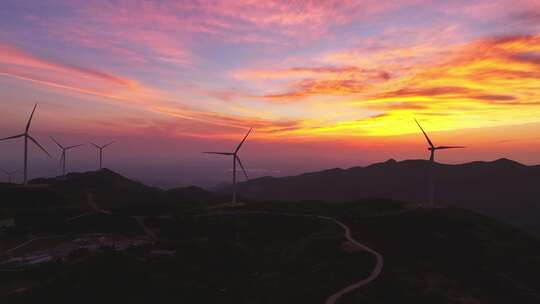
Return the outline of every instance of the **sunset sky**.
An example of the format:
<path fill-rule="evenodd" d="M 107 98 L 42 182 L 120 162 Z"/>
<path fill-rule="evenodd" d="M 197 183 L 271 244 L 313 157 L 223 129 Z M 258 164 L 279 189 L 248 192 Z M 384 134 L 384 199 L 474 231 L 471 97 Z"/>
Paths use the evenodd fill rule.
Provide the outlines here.
<path fill-rule="evenodd" d="M 208 186 L 228 179 L 230 160 L 201 154 L 205 150 L 232 150 L 250 126 L 255 132 L 242 150 L 243 161 L 253 176 L 294 174 L 317 169 L 363 165 L 388 159 L 427 158 L 425 142 L 412 118 L 419 119 L 435 143 L 468 145 L 468 149 L 440 153 L 438 161 L 452 163 L 508 157 L 529 164 L 540 164 L 540 0 L 359 1 L 347 0 L 325 1 L 131 1 L 5 0 L 0 2 L 0 138 L 21 133 L 34 102 L 40 103 L 32 129 L 36 137 L 58 158 L 59 152 L 47 137 L 51 135 L 68 144 L 92 141 L 101 143 L 118 140 L 106 153 L 105 165 L 133 177 L 162 186 L 194 183 Z M 0 142 L 0 166 L 7 169 L 22 168 L 22 141 Z M 57 174 L 58 160 L 49 160 L 34 149 L 31 150 L 31 176 Z M 96 153 L 88 146 L 73 152 L 71 170 L 90 170 L 96 166 Z"/>

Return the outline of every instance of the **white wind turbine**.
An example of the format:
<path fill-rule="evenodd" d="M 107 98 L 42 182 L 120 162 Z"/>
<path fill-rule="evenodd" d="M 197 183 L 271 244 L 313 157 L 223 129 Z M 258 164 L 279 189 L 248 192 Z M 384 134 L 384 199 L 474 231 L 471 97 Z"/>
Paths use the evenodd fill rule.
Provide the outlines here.
<path fill-rule="evenodd" d="M 83 146 L 83 144 L 74 145 L 65 147 L 63 146 L 56 140 L 51 136 L 51 140 L 62 150 L 60 161 L 62 165 L 62 176 L 65 177 L 66 173 L 66 153 L 67 151 L 78 147 Z"/>
<path fill-rule="evenodd" d="M 216 154 L 221 155 L 232 156 L 233 162 L 233 194 L 232 203 L 235 204 L 237 203 L 236 198 L 237 191 L 236 172 L 236 166 L 237 162 L 240 167 L 241 167 L 246 178 L 246 180 L 250 180 L 247 173 L 238 155 L 238 153 L 241 147 L 253 129 L 251 127 L 250 129 L 242 140 L 237 147 L 234 152 L 204 152 L 202 153 L 211 154 Z"/>
<path fill-rule="evenodd" d="M 25 131 L 25 133 L 4 138 L 0 139 L 0 141 L 8 140 L 11 139 L 20 138 L 20 137 L 24 138 L 24 173 L 23 184 L 25 185 L 27 184 L 28 170 L 28 165 L 27 167 L 28 161 L 28 141 L 29 139 L 44 152 L 50 157 L 52 156 L 29 134 L 29 131 L 32 119 L 37 106 L 37 103 L 36 103 L 31 114 L 26 126 Z"/>
<path fill-rule="evenodd" d="M 12 183 L 12 178 L 15 173 L 17 173 L 17 171 L 16 170 L 12 171 L 8 171 L 1 169 L 0 170 L 1 171 L 5 174 L 7 178 L 7 182 L 10 183 Z"/>
<path fill-rule="evenodd" d="M 430 163 L 428 177 L 429 181 L 429 202 L 431 206 L 435 207 L 434 177 L 434 173 L 435 151 L 438 150 L 452 149 L 463 148 L 467 148 L 464 146 L 435 146 L 430 139 L 417 120 L 415 118 L 415 121 L 421 130 L 425 137 L 429 145 L 428 149 L 430 152 Z"/>
<path fill-rule="evenodd" d="M 99 151 L 99 167 L 100 171 L 102 168 L 103 150 L 107 147 L 116 142 L 112 141 L 113 142 L 109 142 L 109 143 L 102 146 L 96 144 L 91 142 L 89 143 L 96 147 Z"/>

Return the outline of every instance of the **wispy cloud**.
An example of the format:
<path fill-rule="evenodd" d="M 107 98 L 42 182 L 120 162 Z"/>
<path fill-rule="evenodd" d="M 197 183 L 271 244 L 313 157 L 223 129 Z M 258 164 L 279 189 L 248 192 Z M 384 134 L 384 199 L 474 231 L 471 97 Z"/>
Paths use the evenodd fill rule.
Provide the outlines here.
<path fill-rule="evenodd" d="M 145 92 L 150 90 L 137 81 L 126 77 L 103 71 L 39 57 L 9 45 L 0 43 L 0 72 L 5 75 L 15 77 L 32 81 L 82 92 L 86 92 L 101 96 L 121 99 L 123 96 L 127 98 L 129 93 Z"/>
<path fill-rule="evenodd" d="M 257 126 L 261 132 L 275 132 L 283 128 L 289 128 L 295 126 L 297 122 L 287 121 L 272 121 L 256 118 L 237 115 L 227 115 L 214 112 L 199 110 L 190 105 L 182 105 L 182 102 L 169 94 L 158 89 L 147 86 L 137 81 L 110 73 L 49 60 L 35 56 L 31 54 L 5 44 L 0 44 L 0 75 L 31 82 L 37 85 L 54 90 L 73 92 L 81 94 L 98 96 L 117 104 L 134 107 L 134 108 L 164 115 L 164 117 L 181 118 L 190 121 L 198 121 L 203 124 L 211 126 L 226 126 L 232 128 L 245 128 L 251 126 Z"/>
<path fill-rule="evenodd" d="M 279 69 L 268 69 L 264 70 L 256 69 L 249 69 L 232 72 L 232 76 L 240 80 L 257 79 L 267 79 L 271 80 L 276 79 L 302 78 L 321 77 L 345 77 L 381 79 L 387 80 L 390 76 L 388 72 L 361 68 L 356 66 L 314 66 L 312 67 L 295 67 Z"/>

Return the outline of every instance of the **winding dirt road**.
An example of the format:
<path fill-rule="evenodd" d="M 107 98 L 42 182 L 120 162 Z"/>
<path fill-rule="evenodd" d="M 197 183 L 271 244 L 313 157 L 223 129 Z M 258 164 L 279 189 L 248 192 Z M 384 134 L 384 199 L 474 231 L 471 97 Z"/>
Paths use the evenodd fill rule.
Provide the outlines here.
<path fill-rule="evenodd" d="M 354 246 L 371 254 L 375 257 L 376 262 L 375 266 L 368 277 L 345 287 L 328 297 L 325 304 L 335 304 L 340 298 L 349 293 L 368 284 L 378 278 L 382 271 L 384 263 L 383 256 L 374 250 L 365 245 L 362 244 L 352 237 L 351 230 L 347 225 L 333 217 L 319 216 L 320 215 L 299 214 L 285 213 L 262 211 L 239 211 L 241 212 L 227 213 L 218 213 L 208 214 L 204 216 L 217 215 L 235 215 L 258 214 L 276 215 L 281 216 L 314 218 L 333 222 L 344 230 L 344 237 Z"/>
<path fill-rule="evenodd" d="M 98 206 L 94 200 L 93 193 L 91 192 L 86 192 L 87 201 L 89 205 L 96 213 L 100 213 L 108 215 L 112 215 L 112 213 L 110 211 L 102 209 Z"/>
<path fill-rule="evenodd" d="M 368 284 L 377 278 L 378 278 L 382 271 L 384 262 L 382 255 L 370 248 L 360 243 L 352 237 L 349 227 L 335 218 L 325 217 L 319 217 L 332 221 L 344 229 L 345 233 L 345 238 L 354 245 L 359 248 L 370 253 L 375 256 L 376 260 L 376 264 L 374 268 L 368 277 L 360 281 L 350 285 L 344 288 L 332 295 L 326 300 L 326 304 L 332 304 L 336 303 L 338 299 L 347 294 Z"/>
<path fill-rule="evenodd" d="M 135 220 L 137 223 L 142 229 L 146 235 L 152 239 L 152 240 L 157 241 L 158 239 L 157 235 L 149 228 L 148 228 L 144 222 L 143 217 L 131 216 L 131 218 Z M 87 197 L 87 201 L 91 208 L 97 213 L 101 213 L 107 215 L 112 215 L 112 212 L 109 211 L 104 209 L 100 208 L 94 200 L 93 195 L 90 191 L 86 193 Z"/>

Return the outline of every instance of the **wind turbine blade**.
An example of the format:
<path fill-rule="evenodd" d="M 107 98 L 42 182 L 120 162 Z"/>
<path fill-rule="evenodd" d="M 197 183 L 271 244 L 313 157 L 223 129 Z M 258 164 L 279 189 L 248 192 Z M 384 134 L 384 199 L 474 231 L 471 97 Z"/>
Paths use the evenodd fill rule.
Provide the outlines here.
<path fill-rule="evenodd" d="M 0 172 L 1 171 L 7 175 L 9 175 L 9 172 L 5 170 L 0 168 Z"/>
<path fill-rule="evenodd" d="M 203 152 L 202 153 L 207 154 L 211 154 L 226 155 L 234 155 L 234 153 L 226 152 Z"/>
<path fill-rule="evenodd" d="M 114 143 L 116 142 L 114 141 L 111 142 L 103 146 L 102 148 L 105 148 L 113 144 Z"/>
<path fill-rule="evenodd" d="M 84 146 L 84 144 L 77 144 L 79 145 L 74 145 L 66 147 L 65 149 L 67 150 L 75 148 L 82 146 Z"/>
<path fill-rule="evenodd" d="M 31 114 L 26 126 L 26 130 L 25 128 L 26 133 L 28 133 L 32 119 L 33 119 L 33 116 L 37 106 L 37 103 L 36 103 Z"/>
<path fill-rule="evenodd" d="M 251 127 L 243 139 L 237 147 L 235 151 L 235 153 L 238 152 L 241 147 L 251 132 L 252 130 L 252 129 Z"/>
<path fill-rule="evenodd" d="M 100 149 L 102 148 L 98 145 L 94 143 L 90 142 L 89 143 L 99 149 Z"/>
<path fill-rule="evenodd" d="M 239 157 L 237 156 L 235 156 L 236 159 L 238 163 L 242 169 L 246 178 L 246 180 L 249 180 L 249 177 L 246 170 L 245 169 Z"/>
<path fill-rule="evenodd" d="M 22 137 L 26 134 L 20 134 L 18 135 L 12 136 L 4 138 L 1 138 L 0 141 L 1 141 L 17 138 Z"/>
<path fill-rule="evenodd" d="M 50 139 L 55 143 L 62 149 L 64 149 L 64 147 L 57 141 L 51 136 L 50 135 Z"/>
<path fill-rule="evenodd" d="M 50 154 L 37 142 L 38 141 L 34 139 L 34 138 L 29 135 L 28 134 L 28 138 L 37 146 L 51 158 L 52 158 Z"/>
<path fill-rule="evenodd" d="M 415 118 L 415 121 L 423 133 L 428 142 L 431 147 L 434 147 L 434 145 L 431 141 L 426 133 L 417 120 Z"/>
<path fill-rule="evenodd" d="M 436 149 L 453 149 L 466 148 L 466 146 L 439 146 L 441 147 L 436 147 Z"/>

